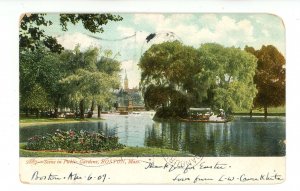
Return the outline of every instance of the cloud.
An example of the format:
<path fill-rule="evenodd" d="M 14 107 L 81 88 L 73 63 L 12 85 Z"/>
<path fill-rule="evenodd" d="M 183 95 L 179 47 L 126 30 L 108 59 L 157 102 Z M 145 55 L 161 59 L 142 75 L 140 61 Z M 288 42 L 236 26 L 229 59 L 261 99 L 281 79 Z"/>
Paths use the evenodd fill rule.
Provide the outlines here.
<path fill-rule="evenodd" d="M 269 31 L 265 29 L 263 29 L 262 32 L 266 37 L 269 37 L 270 35 Z"/>
<path fill-rule="evenodd" d="M 130 27 L 119 26 L 118 25 L 117 30 L 122 36 L 128 36 L 132 35 L 136 32 L 134 28 Z"/>
<path fill-rule="evenodd" d="M 132 27 L 128 27 L 121 26 L 117 27 L 117 30 L 120 36 L 123 37 L 127 37 L 131 36 L 135 34 L 137 36 L 133 37 L 131 40 L 129 39 L 124 41 L 130 41 L 132 42 L 130 43 L 135 43 L 140 44 L 144 42 L 146 38 L 149 34 L 149 32 L 142 31 L 140 30 L 136 30 L 136 29 Z"/>
<path fill-rule="evenodd" d="M 253 26 L 251 22 L 249 20 L 245 19 L 238 21 L 227 16 L 223 16 L 216 24 L 215 33 L 217 36 L 216 41 L 226 45 L 227 44 L 231 46 L 232 45 L 236 46 L 240 44 L 246 44 L 255 41 L 255 40 L 253 32 Z M 229 41 L 228 42 L 228 43 L 225 42 Z"/>
<path fill-rule="evenodd" d="M 202 23 L 204 26 L 211 27 L 213 28 L 215 24 L 216 23 L 218 22 L 218 18 L 216 14 L 203 14 L 205 15 L 201 15 L 199 19 L 201 21 L 203 21 L 203 23 Z"/>
<path fill-rule="evenodd" d="M 193 14 L 189 14 L 183 13 L 185 14 L 173 14 L 170 16 L 169 16 L 168 20 L 169 18 L 168 22 L 176 23 L 180 23 L 181 24 L 183 22 L 191 21 L 191 20 L 195 19 L 195 15 Z"/>
<path fill-rule="evenodd" d="M 220 43 L 226 46 L 237 46 L 255 41 L 253 34 L 253 26 L 250 20 L 245 19 L 241 20 L 237 20 L 229 16 L 223 16 L 218 18 L 216 14 L 208 14 L 202 15 L 198 18 L 191 14 L 174 14 L 170 16 L 167 16 L 159 14 L 135 14 L 134 18 L 135 24 L 144 24 L 146 23 L 156 30 L 156 32 L 167 31 L 171 31 L 175 33 L 184 43 L 192 45 L 198 47 L 201 43 L 210 42 L 215 42 Z"/>
<path fill-rule="evenodd" d="M 285 55 L 285 42 L 286 44 L 285 35 L 285 29 L 283 21 L 281 18 L 275 15 L 271 14 L 253 14 L 248 17 L 254 24 L 255 27 L 254 30 L 256 34 L 256 39 L 255 43 L 251 44 L 248 44 L 258 49 L 260 49 L 262 45 L 273 45 L 278 48 L 279 51 L 284 55 Z"/>
<path fill-rule="evenodd" d="M 96 47 L 100 47 L 100 45 L 98 41 L 94 39 L 93 39 L 86 35 L 81 33 L 76 32 L 71 34 L 67 33 L 62 36 L 58 36 L 57 39 L 58 43 L 60 43 L 64 48 L 73 50 L 77 44 L 79 44 L 81 49 L 85 49 L 91 46 Z"/>
<path fill-rule="evenodd" d="M 118 27 L 117 28 L 118 34 L 121 38 L 124 37 L 129 37 L 134 34 L 136 35 L 132 37 L 122 41 L 119 41 L 117 45 L 118 47 L 116 48 L 120 53 L 125 60 L 135 60 L 137 63 L 143 51 L 144 51 L 148 48 L 146 41 L 146 37 L 151 33 L 145 31 L 137 30 L 133 27 L 128 27 L 120 26 Z"/>
<path fill-rule="evenodd" d="M 126 61 L 122 61 L 121 64 L 121 68 L 124 70 L 129 71 L 133 69 L 135 67 L 133 66 L 137 64 L 132 60 L 124 60 Z"/>
<path fill-rule="evenodd" d="M 135 14 L 134 17 L 134 23 L 137 24 L 154 24 L 154 23 L 158 24 L 162 23 L 161 24 L 166 22 L 166 17 L 162 14 Z"/>

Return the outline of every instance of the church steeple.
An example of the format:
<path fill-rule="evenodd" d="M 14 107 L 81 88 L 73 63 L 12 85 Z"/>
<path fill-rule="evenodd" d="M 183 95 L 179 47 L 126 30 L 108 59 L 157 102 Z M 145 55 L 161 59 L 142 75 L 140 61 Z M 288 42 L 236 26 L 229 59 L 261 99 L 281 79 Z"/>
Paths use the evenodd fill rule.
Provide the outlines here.
<path fill-rule="evenodd" d="M 128 86 L 128 81 L 126 69 L 125 68 L 125 73 L 124 86 L 124 90 L 128 90 L 129 89 Z"/>

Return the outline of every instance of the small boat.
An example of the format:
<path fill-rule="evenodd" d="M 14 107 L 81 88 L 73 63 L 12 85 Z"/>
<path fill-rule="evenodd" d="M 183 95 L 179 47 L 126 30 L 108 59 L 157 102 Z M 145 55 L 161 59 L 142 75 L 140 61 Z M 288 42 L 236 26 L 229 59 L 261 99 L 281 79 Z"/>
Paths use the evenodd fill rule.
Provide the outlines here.
<path fill-rule="evenodd" d="M 210 108 L 190 108 L 188 114 L 190 115 L 186 118 L 183 118 L 179 117 L 178 119 L 181 121 L 191 122 L 210 123 L 226 123 L 232 120 L 226 117 L 223 109 L 219 109 L 219 114 L 217 115 L 214 114 Z"/>
<path fill-rule="evenodd" d="M 140 115 L 142 113 L 138 112 L 132 112 L 133 115 Z"/>
<path fill-rule="evenodd" d="M 120 113 L 119 111 L 120 115 L 128 115 L 130 113 L 127 111 L 120 111 Z"/>

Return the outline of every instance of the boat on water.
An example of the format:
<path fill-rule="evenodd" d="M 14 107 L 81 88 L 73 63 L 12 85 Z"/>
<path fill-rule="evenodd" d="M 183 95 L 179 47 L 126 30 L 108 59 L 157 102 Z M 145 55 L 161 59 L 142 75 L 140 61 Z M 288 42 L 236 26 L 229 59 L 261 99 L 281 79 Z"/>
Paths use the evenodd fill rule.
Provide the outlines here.
<path fill-rule="evenodd" d="M 231 119 L 227 118 L 223 109 L 219 109 L 219 112 L 216 116 L 214 113 L 211 109 L 212 108 L 190 108 L 188 112 L 188 116 L 187 118 L 183 118 L 179 117 L 179 120 L 188 122 L 192 122 L 209 123 L 225 123 L 231 121 Z"/>
<path fill-rule="evenodd" d="M 120 111 L 119 114 L 122 115 L 128 115 L 130 113 L 127 111 Z"/>

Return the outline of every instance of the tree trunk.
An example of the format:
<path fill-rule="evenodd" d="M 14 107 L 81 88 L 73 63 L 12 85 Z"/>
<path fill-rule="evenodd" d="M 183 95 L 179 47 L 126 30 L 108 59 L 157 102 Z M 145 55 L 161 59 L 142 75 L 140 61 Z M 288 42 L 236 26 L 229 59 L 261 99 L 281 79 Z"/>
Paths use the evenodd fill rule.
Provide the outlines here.
<path fill-rule="evenodd" d="M 101 109 L 102 111 L 101 105 L 98 105 L 98 112 L 97 117 L 100 118 L 101 116 Z"/>
<path fill-rule="evenodd" d="M 56 118 L 58 118 L 58 107 L 55 106 L 54 111 L 53 117 Z"/>
<path fill-rule="evenodd" d="M 56 97 L 55 100 L 55 101 L 54 105 L 55 103 L 54 108 L 54 113 L 52 117 L 57 118 L 58 118 L 59 115 L 58 110 L 60 101 L 60 97 Z"/>
<path fill-rule="evenodd" d="M 79 114 L 78 109 L 79 109 L 77 105 L 76 107 L 75 110 L 75 117 L 76 119 L 79 115 L 77 114 Z"/>
<path fill-rule="evenodd" d="M 29 117 L 29 109 L 27 107 L 25 110 L 25 116 L 28 117 Z"/>
<path fill-rule="evenodd" d="M 81 100 L 80 103 L 79 107 L 81 108 L 79 108 L 80 112 L 80 119 L 84 119 L 84 100 Z"/>
<path fill-rule="evenodd" d="M 253 114 L 253 109 L 250 109 L 250 113 L 248 114 L 250 114 L 250 118 L 252 118 Z"/>
<path fill-rule="evenodd" d="M 267 119 L 268 111 L 267 110 L 267 106 L 265 104 L 264 109 L 264 118 Z"/>
<path fill-rule="evenodd" d="M 88 114 L 88 118 L 92 118 L 94 109 L 95 107 L 95 103 L 93 99 L 92 104 L 90 110 Z"/>
<path fill-rule="evenodd" d="M 40 110 L 36 109 L 36 118 L 39 118 L 39 111 Z"/>

